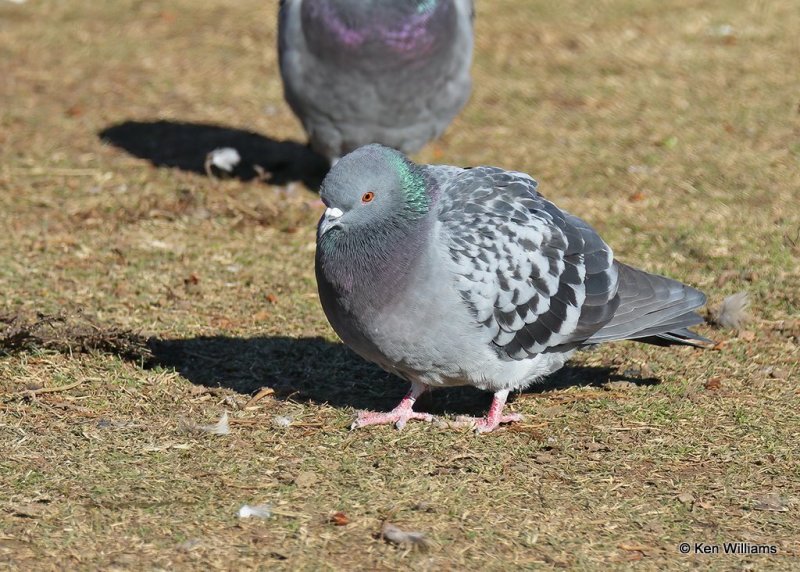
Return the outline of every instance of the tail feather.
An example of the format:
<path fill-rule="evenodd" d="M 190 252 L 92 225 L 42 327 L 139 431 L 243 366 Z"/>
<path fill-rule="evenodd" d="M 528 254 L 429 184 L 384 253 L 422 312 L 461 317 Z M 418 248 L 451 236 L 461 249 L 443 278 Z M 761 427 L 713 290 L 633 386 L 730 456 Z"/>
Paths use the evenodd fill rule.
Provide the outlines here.
<path fill-rule="evenodd" d="M 714 345 L 715 342 L 686 328 L 674 330 L 655 335 L 631 338 L 629 339 L 639 342 L 662 346 L 677 345 L 675 344 L 686 345 L 702 348 L 708 348 Z"/>
<path fill-rule="evenodd" d="M 621 301 L 613 319 L 586 341 L 592 343 L 628 339 L 661 345 L 682 344 L 701 346 L 711 341 L 689 330 L 690 326 L 703 323 L 704 319 L 693 311 L 706 303 L 706 298 L 703 293 L 691 287 L 674 280 L 635 269 L 624 264 L 616 263 L 619 271 L 618 293 Z"/>
<path fill-rule="evenodd" d="M 674 333 L 682 331 L 689 332 L 691 335 L 696 336 L 695 332 L 691 332 L 687 329 L 692 326 L 704 323 L 704 319 L 695 312 L 688 312 L 666 322 L 661 322 L 651 327 L 643 329 L 628 339 L 638 339 L 645 337 L 667 333 Z"/>

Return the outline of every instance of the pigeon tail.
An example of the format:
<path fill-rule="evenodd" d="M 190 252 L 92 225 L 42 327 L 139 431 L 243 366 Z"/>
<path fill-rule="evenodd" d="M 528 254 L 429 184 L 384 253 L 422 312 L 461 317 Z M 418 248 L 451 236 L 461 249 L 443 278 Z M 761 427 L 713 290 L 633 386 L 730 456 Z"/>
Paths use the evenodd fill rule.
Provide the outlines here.
<path fill-rule="evenodd" d="M 672 279 L 648 273 L 617 262 L 616 266 L 619 273 L 619 281 L 618 292 L 620 304 L 611 321 L 588 339 L 587 343 L 595 343 L 625 339 L 658 345 L 671 345 L 676 344 L 706 347 L 714 342 L 693 332 L 687 328 L 704 322 L 703 318 L 693 311 L 705 304 L 706 298 L 702 292 Z"/>

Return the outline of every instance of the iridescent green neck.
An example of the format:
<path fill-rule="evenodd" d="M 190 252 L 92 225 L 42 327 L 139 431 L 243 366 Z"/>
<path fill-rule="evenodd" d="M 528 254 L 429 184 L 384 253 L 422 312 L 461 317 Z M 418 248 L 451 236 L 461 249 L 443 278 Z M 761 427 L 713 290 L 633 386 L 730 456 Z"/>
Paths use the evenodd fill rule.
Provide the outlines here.
<path fill-rule="evenodd" d="M 392 152 L 390 159 L 399 176 L 405 195 L 407 212 L 418 217 L 426 214 L 430 208 L 430 197 L 427 191 L 425 178 L 421 168 L 415 165 L 400 155 Z"/>
<path fill-rule="evenodd" d="M 417 7 L 417 13 L 423 13 L 431 11 L 436 7 L 437 0 L 423 0 Z"/>

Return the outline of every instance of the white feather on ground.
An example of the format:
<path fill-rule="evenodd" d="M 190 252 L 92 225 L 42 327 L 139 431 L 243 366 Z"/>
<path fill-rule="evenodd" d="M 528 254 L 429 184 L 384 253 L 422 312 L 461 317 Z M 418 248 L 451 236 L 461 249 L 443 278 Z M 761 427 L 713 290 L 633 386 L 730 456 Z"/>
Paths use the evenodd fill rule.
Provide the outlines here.
<path fill-rule="evenodd" d="M 750 302 L 748 293 L 743 291 L 726 297 L 721 304 L 710 312 L 710 318 L 713 323 L 719 326 L 738 330 L 745 324 L 750 321 L 751 317 L 747 310 L 749 306 Z"/>
<path fill-rule="evenodd" d="M 206 174 L 211 178 L 216 178 L 215 169 L 219 172 L 231 174 L 241 161 L 241 157 L 239 153 L 236 149 L 229 147 L 214 149 L 206 155 L 204 166 Z"/>
<path fill-rule="evenodd" d="M 235 167 L 241 162 L 241 156 L 235 148 L 227 147 L 222 148 L 218 148 L 210 152 L 208 156 L 208 159 L 212 165 L 226 172 L 232 172 Z"/>
<path fill-rule="evenodd" d="M 399 545 L 404 545 L 422 550 L 427 550 L 429 546 L 427 539 L 423 533 L 414 531 L 405 531 L 390 523 L 385 521 L 382 526 L 380 536 L 389 542 Z"/>
<path fill-rule="evenodd" d="M 190 432 L 203 432 L 215 435 L 228 435 L 230 432 L 230 426 L 227 411 L 222 414 L 217 423 L 208 425 L 201 425 L 184 419 L 181 424 L 183 429 Z"/>
<path fill-rule="evenodd" d="M 270 504 L 250 505 L 246 504 L 239 508 L 238 515 L 239 518 L 257 518 L 266 519 L 271 517 L 272 513 L 272 509 Z"/>

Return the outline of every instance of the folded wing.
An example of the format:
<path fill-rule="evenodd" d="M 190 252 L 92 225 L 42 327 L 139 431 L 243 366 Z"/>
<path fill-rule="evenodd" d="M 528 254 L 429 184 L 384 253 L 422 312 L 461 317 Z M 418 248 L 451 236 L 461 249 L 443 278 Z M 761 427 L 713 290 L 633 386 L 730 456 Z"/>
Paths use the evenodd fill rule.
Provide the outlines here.
<path fill-rule="evenodd" d="M 620 339 L 633 339 L 653 343 L 691 343 L 703 339 L 684 329 L 703 320 L 690 311 L 704 303 L 704 295 L 676 281 L 646 273 L 614 261 L 611 249 L 586 222 L 561 210 L 538 194 L 536 182 L 527 175 L 491 167 L 479 167 L 454 174 L 442 188 L 439 216 L 460 295 L 479 325 L 487 333 L 500 356 L 514 360 L 523 359 L 546 351 L 565 351 L 579 346 Z"/>

